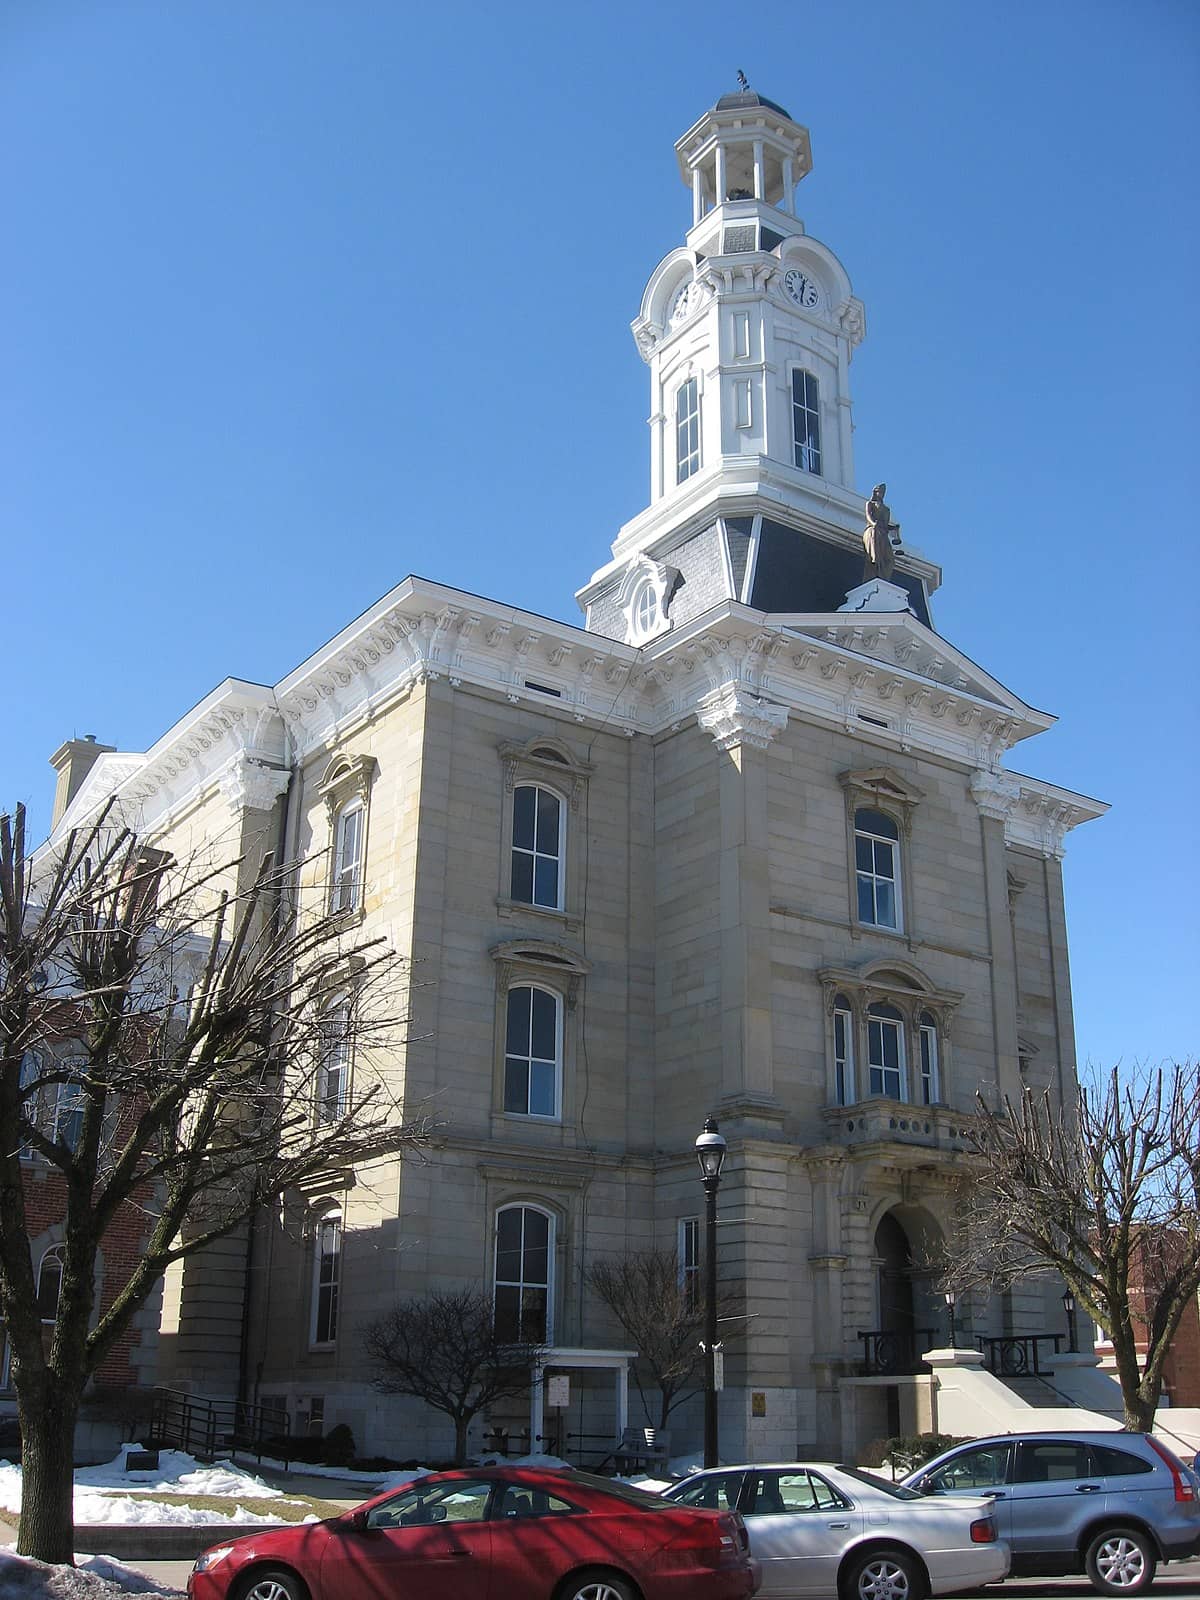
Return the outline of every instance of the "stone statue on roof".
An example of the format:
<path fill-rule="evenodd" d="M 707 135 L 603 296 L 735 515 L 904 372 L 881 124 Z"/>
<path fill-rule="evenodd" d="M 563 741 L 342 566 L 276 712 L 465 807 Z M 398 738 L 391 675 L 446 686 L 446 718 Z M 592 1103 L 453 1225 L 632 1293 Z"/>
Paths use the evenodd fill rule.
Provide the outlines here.
<path fill-rule="evenodd" d="M 890 507 L 885 503 L 886 483 L 881 483 L 874 487 L 865 507 L 867 525 L 862 535 L 865 552 L 864 583 L 876 577 L 889 582 L 894 570 L 894 548 L 900 544 L 900 524 L 891 520 Z"/>

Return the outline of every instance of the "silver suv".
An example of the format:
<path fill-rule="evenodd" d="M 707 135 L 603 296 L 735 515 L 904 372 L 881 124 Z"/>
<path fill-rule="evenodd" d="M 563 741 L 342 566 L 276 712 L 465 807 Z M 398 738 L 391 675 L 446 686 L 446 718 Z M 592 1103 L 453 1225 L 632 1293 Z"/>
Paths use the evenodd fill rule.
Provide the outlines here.
<path fill-rule="evenodd" d="M 993 1499 L 1001 1537 L 1011 1545 L 1013 1575 L 1045 1576 L 1084 1571 L 1100 1594 L 1139 1595 L 1151 1585 L 1158 1563 L 1200 1554 L 1200 1502 L 1195 1478 L 1170 1449 L 1151 1436 L 1119 1432 L 1061 1432 L 1000 1436 L 981 1439 L 943 1453 L 904 1479 L 905 1485 L 928 1495 L 984 1495 Z"/>

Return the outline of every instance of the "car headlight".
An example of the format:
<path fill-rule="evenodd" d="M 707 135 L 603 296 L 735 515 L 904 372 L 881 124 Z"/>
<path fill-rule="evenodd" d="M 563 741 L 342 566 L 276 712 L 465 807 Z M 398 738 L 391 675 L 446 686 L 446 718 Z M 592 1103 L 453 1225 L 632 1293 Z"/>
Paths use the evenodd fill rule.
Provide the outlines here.
<path fill-rule="evenodd" d="M 224 1560 L 232 1551 L 233 1545 L 227 1545 L 210 1549 L 202 1553 L 196 1560 L 193 1568 L 193 1572 L 201 1572 L 209 1570 Z"/>

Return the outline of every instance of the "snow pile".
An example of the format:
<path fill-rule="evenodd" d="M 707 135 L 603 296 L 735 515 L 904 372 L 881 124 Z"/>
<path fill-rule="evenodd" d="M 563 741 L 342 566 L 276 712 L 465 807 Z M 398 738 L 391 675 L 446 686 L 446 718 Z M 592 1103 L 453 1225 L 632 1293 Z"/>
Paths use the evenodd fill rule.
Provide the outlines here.
<path fill-rule="evenodd" d="M 153 1580 L 105 1556 L 85 1557 L 78 1568 L 47 1565 L 0 1548 L 0 1600 L 114 1600 L 135 1593 L 145 1600 L 162 1600 L 166 1597 L 176 1597 L 180 1591 L 163 1588 Z"/>
<path fill-rule="evenodd" d="M 281 1498 L 283 1493 L 226 1461 L 202 1468 L 193 1456 L 177 1451 L 160 1451 L 158 1469 L 126 1472 L 124 1465 L 128 1452 L 142 1447 L 126 1444 L 110 1462 L 76 1470 L 73 1512 L 76 1525 L 113 1524 L 201 1525 L 234 1521 L 275 1526 L 280 1519 L 242 1510 L 239 1498 Z M 0 1461 L 0 1507 L 18 1514 L 21 1508 L 22 1468 Z M 231 1500 L 228 1510 L 200 1509 L 155 1501 L 156 1493 L 214 1497 Z M 1 1587 L 0 1600 L 8 1600 Z M 103 1490 L 123 1490 L 117 1495 Z"/>

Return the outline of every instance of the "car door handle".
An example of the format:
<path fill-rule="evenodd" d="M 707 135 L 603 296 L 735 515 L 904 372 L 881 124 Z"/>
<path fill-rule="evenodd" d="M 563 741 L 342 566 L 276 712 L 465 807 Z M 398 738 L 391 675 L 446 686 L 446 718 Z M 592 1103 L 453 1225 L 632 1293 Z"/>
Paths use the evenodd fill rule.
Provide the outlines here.
<path fill-rule="evenodd" d="M 1076 1484 L 1076 1492 L 1088 1494 L 1100 1492 L 1100 1485 L 1088 1483 L 1086 1484 Z"/>
<path fill-rule="evenodd" d="M 832 1522 L 827 1525 L 831 1529 L 848 1529 L 850 1525 L 848 1522 L 843 1521 L 841 1522 Z"/>
<path fill-rule="evenodd" d="M 463 1549 L 453 1549 L 450 1553 L 453 1558 L 472 1558 L 473 1552 Z"/>
<path fill-rule="evenodd" d="M 1006 1498 L 1006 1491 L 986 1491 L 984 1497 L 994 1500 L 998 1500 Z"/>

